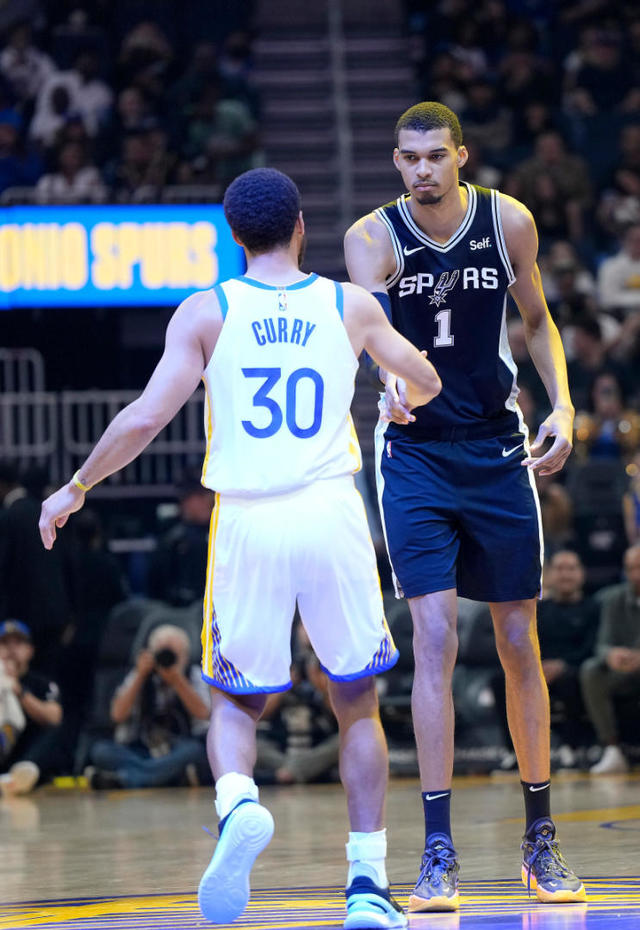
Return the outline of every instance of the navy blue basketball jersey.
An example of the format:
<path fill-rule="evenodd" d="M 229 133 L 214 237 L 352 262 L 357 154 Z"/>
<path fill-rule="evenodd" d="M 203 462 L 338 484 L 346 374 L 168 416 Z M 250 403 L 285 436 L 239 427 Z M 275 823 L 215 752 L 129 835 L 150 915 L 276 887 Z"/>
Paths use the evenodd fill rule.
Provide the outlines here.
<path fill-rule="evenodd" d="M 442 392 L 427 405 L 415 410 L 416 422 L 402 429 L 404 433 L 429 434 L 455 427 L 464 428 L 470 437 L 477 427 L 486 430 L 489 421 L 495 421 L 496 430 L 518 428 L 516 369 L 507 338 L 505 313 L 508 287 L 515 279 L 506 248 L 500 217 L 498 192 L 465 183 L 468 193 L 468 208 L 460 225 L 448 242 L 441 244 L 431 239 L 411 217 L 408 194 L 374 211 L 389 231 L 397 266 L 386 282 L 391 302 L 393 326 L 419 349 L 426 349 L 442 381 Z"/>

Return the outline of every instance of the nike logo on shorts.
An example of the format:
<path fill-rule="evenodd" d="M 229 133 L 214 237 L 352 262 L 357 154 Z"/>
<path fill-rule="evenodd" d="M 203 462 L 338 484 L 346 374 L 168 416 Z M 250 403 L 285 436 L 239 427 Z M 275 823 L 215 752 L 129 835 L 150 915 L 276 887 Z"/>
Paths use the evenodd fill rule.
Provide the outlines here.
<path fill-rule="evenodd" d="M 522 447 L 524 443 L 520 443 L 520 444 L 513 448 L 509 450 L 507 450 L 503 447 L 502 453 L 502 457 L 507 457 Z"/>
<path fill-rule="evenodd" d="M 406 245 L 403 250 L 405 256 L 409 256 L 412 254 L 425 248 L 425 246 L 418 247 L 410 249 L 408 249 Z"/>
<path fill-rule="evenodd" d="M 529 789 L 531 792 L 535 792 L 543 790 L 549 787 L 550 783 L 546 783 L 546 784 L 539 786 L 535 786 L 531 785 L 530 784 Z"/>
<path fill-rule="evenodd" d="M 425 796 L 425 800 L 430 801 L 448 796 L 449 792 L 446 792 L 442 793 L 433 795 L 427 794 Z"/>

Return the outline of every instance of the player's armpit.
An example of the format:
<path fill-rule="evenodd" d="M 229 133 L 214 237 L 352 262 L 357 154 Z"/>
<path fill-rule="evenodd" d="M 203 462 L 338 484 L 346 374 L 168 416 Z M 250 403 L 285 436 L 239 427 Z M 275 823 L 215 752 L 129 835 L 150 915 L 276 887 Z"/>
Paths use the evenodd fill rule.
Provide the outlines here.
<path fill-rule="evenodd" d="M 395 259 L 389 234 L 379 219 L 372 213 L 359 220 L 346 231 L 344 242 L 345 262 L 351 281 L 365 288 L 370 292 L 386 293 L 386 280 L 395 270 Z"/>

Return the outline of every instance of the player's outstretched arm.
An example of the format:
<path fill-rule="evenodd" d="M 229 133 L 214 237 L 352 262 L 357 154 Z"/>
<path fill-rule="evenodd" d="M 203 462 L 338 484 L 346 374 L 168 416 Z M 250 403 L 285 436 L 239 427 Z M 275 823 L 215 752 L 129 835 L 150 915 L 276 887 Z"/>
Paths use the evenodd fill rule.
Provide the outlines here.
<path fill-rule="evenodd" d="M 537 263 L 538 239 L 534 220 L 529 211 L 513 198 L 501 195 L 500 202 L 502 219 L 506 242 L 516 278 L 510 289 L 523 319 L 527 344 L 531 357 L 544 384 L 552 406 L 552 413 L 544 420 L 531 447 L 532 452 L 538 452 L 548 437 L 553 437 L 553 444 L 546 453 L 538 457 L 528 457 L 521 462 L 545 475 L 560 471 L 572 450 L 574 409 L 570 397 L 565 356 L 559 332 L 549 312 L 542 288 L 541 277 Z"/>
<path fill-rule="evenodd" d="M 199 382 L 206 364 L 204 347 L 201 335 L 202 302 L 211 299 L 209 294 L 197 294 L 188 298 L 178 307 L 167 328 L 164 352 L 141 396 L 119 412 L 109 425 L 85 462 L 77 472 L 79 483 L 88 489 L 135 459 L 167 424 L 192 394 Z M 71 513 L 78 511 L 84 505 L 85 493 L 72 479 L 43 502 L 39 524 L 40 535 L 45 548 L 51 549 L 55 541 L 57 528 L 63 527 Z"/>
<path fill-rule="evenodd" d="M 361 218 L 348 229 L 344 241 L 345 262 L 351 280 L 376 296 L 389 320 L 391 320 L 391 308 L 385 281 L 396 271 L 396 262 L 390 236 L 382 221 L 373 212 Z M 389 418 L 396 422 L 404 424 L 414 419 L 410 413 L 411 406 L 408 402 L 404 380 L 399 378 L 383 366 L 378 366 L 378 376 L 385 385 L 385 395 Z"/>
<path fill-rule="evenodd" d="M 410 409 L 427 403 L 440 392 L 442 386 L 436 370 L 426 358 L 426 352 L 421 352 L 391 326 L 377 300 L 360 287 L 348 284 L 343 286 L 345 291 L 345 305 L 344 320 L 355 354 L 359 355 L 363 348 L 383 368 L 406 381 L 407 403 Z"/>

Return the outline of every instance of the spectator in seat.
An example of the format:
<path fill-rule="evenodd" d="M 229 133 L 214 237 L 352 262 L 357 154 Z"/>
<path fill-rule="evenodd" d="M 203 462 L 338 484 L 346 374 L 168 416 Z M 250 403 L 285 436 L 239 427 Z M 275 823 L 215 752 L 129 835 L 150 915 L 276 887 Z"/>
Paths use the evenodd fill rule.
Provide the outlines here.
<path fill-rule="evenodd" d="M 630 224 L 640 223 L 640 123 L 633 123 L 623 127 L 620 131 L 617 156 L 597 207 L 597 219 L 607 238 L 619 238 Z"/>
<path fill-rule="evenodd" d="M 294 629 L 294 657 L 291 670 L 293 686 L 289 691 L 271 695 L 258 730 L 256 769 L 259 777 L 265 784 L 272 781 L 279 784 L 306 783 L 325 780 L 337 771 L 339 759 L 339 738 L 337 722 L 330 705 L 327 676 L 322 670 L 305 631 L 300 623 Z"/>
<path fill-rule="evenodd" d="M 105 201 L 107 192 L 98 169 L 87 161 L 86 149 L 81 143 L 69 141 L 60 148 L 57 158 L 57 172 L 43 175 L 36 186 L 35 197 L 39 203 L 97 203 Z"/>
<path fill-rule="evenodd" d="M 640 544 L 640 451 L 636 451 L 632 461 L 626 468 L 630 478 L 629 486 L 623 497 L 623 513 L 627 538 L 629 545 Z"/>
<path fill-rule="evenodd" d="M 602 262 L 598 272 L 598 287 L 599 299 L 602 307 L 617 313 L 623 318 L 640 310 L 640 222 L 629 227 L 624 235 L 621 249 L 614 255 Z"/>
<path fill-rule="evenodd" d="M 93 789 L 156 787 L 182 783 L 186 780 L 197 784 L 198 773 L 207 769 L 204 735 L 208 726 L 210 710 L 208 686 L 202 682 L 199 668 L 190 663 L 190 639 L 182 628 L 164 623 L 150 632 L 146 647 L 139 654 L 133 667 L 115 694 L 111 706 L 111 718 L 116 727 L 114 740 L 99 740 L 91 749 L 92 764 L 85 773 Z"/>
<path fill-rule="evenodd" d="M 9 32 L 6 44 L 0 54 L 0 72 L 9 83 L 15 95 L 22 105 L 33 101 L 46 81 L 57 69 L 52 59 L 33 44 L 31 26 L 29 22 L 23 21 L 15 24 Z"/>
<path fill-rule="evenodd" d="M 601 621 L 598 632 L 596 654 L 582 665 L 580 673 L 584 701 L 599 743 L 604 749 L 601 759 L 590 770 L 593 775 L 604 775 L 629 771 L 629 765 L 620 745 L 619 721 L 615 702 L 615 698 L 629 698 L 640 700 L 640 545 L 635 544 L 626 551 L 624 558 L 626 581 L 607 590 L 603 596 Z"/>
<path fill-rule="evenodd" d="M 12 463 L 0 463 L 0 595 L 0 617 L 17 617 L 28 625 L 34 648 L 33 665 L 36 670 L 57 680 L 65 639 L 72 624 L 77 600 L 75 553 L 72 541 L 66 542 L 55 557 L 43 550 L 39 536 L 38 525 L 43 489 L 48 479 L 39 468 L 20 476 Z"/>
<path fill-rule="evenodd" d="M 573 766 L 576 760 L 575 751 L 587 736 L 583 722 L 584 712 L 579 676 L 582 663 L 593 654 L 599 619 L 599 606 L 590 598 L 584 595 L 583 588 L 585 577 L 584 568 L 578 555 L 571 550 L 560 550 L 553 555 L 549 564 L 547 577 L 548 592 L 538 606 L 538 630 L 543 671 L 549 690 L 552 707 L 561 705 L 562 717 L 556 728 L 561 744 L 558 757 L 565 768 Z M 493 682 L 496 705 L 508 749 L 513 753 L 507 722 L 504 676 L 498 673 Z"/>
<path fill-rule="evenodd" d="M 35 184 L 43 172 L 43 165 L 39 155 L 23 143 L 20 135 L 22 123 L 21 118 L 15 110 L 8 108 L 0 110 L 0 194 L 9 188 L 31 186 Z"/>
<path fill-rule="evenodd" d="M 202 89 L 194 104 L 186 130 L 185 154 L 190 162 L 192 180 L 201 183 L 218 183 L 226 186 L 238 174 L 257 166 L 260 158 L 257 125 L 248 107 L 239 100 L 222 97 L 222 82 L 211 80 Z"/>
<path fill-rule="evenodd" d="M 568 153 L 561 135 L 554 131 L 544 131 L 536 139 L 534 155 L 522 163 L 512 174 L 508 184 L 508 193 L 523 200 L 536 216 L 543 232 L 547 233 L 550 245 L 551 238 L 567 238 L 576 244 L 583 239 L 585 230 L 584 221 L 585 213 L 592 201 L 592 184 L 586 162 L 578 156 Z"/>
<path fill-rule="evenodd" d="M 591 389 L 591 409 L 589 413 L 579 412 L 574 421 L 576 455 L 579 457 L 619 459 L 629 458 L 640 443 L 640 415 L 627 406 L 624 387 L 620 378 L 615 372 L 605 370 L 595 376 Z"/>
<path fill-rule="evenodd" d="M 29 626 L 18 620 L 6 620 L 0 624 L 0 659 L 24 718 L 24 728 L 18 727 L 17 739 L 10 752 L 1 762 L 0 791 L 3 795 L 25 794 L 32 790 L 38 782 L 55 773 L 56 745 L 63 714 L 58 685 L 48 677 L 31 670 L 30 666 L 34 655 L 34 648 Z"/>
<path fill-rule="evenodd" d="M 208 546 L 208 532 L 215 496 L 200 483 L 199 477 L 194 473 L 190 473 L 184 478 L 179 490 L 179 520 L 164 536 L 152 557 L 149 570 L 148 589 L 149 596 L 177 607 L 187 606 L 203 598 L 205 586 Z"/>

